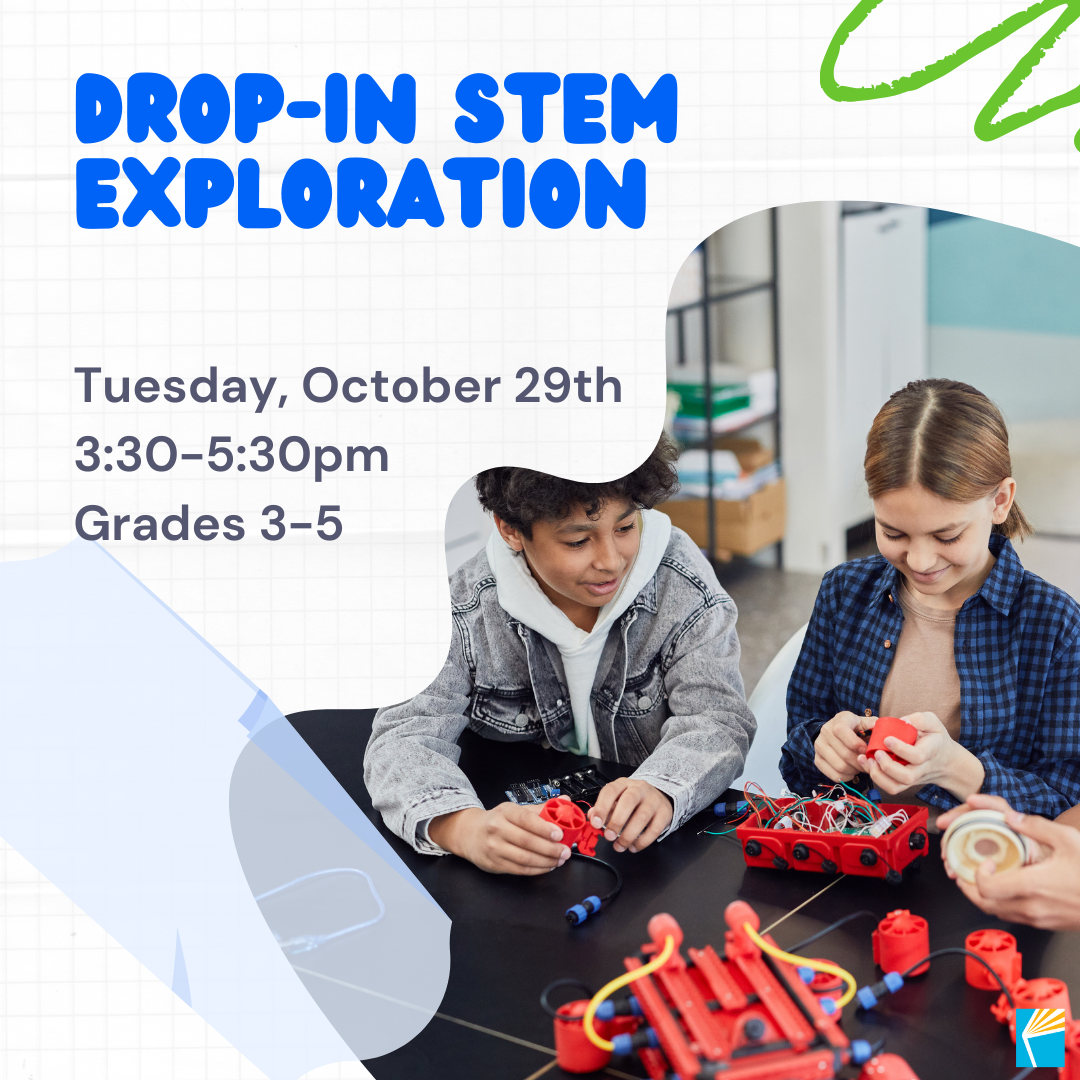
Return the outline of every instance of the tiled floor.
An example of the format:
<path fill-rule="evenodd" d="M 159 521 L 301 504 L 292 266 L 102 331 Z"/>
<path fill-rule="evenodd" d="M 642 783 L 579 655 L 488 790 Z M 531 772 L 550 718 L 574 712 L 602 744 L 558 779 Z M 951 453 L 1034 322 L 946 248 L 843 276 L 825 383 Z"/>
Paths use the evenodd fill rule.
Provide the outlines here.
<path fill-rule="evenodd" d="M 819 575 L 806 573 L 792 573 L 757 565 L 747 561 L 737 561 L 720 567 L 718 575 L 721 583 L 735 601 L 739 611 L 738 630 L 742 652 L 740 665 L 748 698 L 768 664 L 784 644 L 810 617 L 821 579 Z"/>

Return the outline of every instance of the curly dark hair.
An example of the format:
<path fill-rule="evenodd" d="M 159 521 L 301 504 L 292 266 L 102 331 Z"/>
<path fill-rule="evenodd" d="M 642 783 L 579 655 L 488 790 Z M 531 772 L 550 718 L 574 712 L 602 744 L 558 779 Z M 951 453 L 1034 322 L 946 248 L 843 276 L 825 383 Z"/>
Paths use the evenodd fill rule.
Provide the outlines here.
<path fill-rule="evenodd" d="M 649 457 L 631 473 L 611 481 L 600 483 L 582 483 L 520 467 L 502 467 L 485 470 L 476 476 L 475 483 L 481 505 L 532 540 L 532 525 L 538 521 L 558 521 L 568 516 L 575 506 L 581 506 L 589 518 L 597 518 L 606 502 L 612 499 L 627 499 L 640 508 L 651 508 L 678 491 L 678 475 L 674 464 L 679 450 L 667 435 L 663 434 Z"/>

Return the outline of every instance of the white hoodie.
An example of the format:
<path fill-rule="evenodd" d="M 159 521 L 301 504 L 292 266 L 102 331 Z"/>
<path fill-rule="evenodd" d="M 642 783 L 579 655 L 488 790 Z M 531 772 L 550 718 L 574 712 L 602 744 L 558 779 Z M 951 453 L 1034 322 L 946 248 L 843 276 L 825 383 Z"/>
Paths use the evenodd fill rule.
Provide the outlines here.
<path fill-rule="evenodd" d="M 514 553 L 501 537 L 497 529 L 493 529 L 486 548 L 487 560 L 496 579 L 499 604 L 511 617 L 523 623 L 557 646 L 563 662 L 575 725 L 573 740 L 561 749 L 598 758 L 600 751 L 591 708 L 591 694 L 600 657 L 610 629 L 656 572 L 669 543 L 672 525 L 669 518 L 658 510 L 643 510 L 638 554 L 614 597 L 600 609 L 593 629 L 590 633 L 577 627 L 544 593 L 530 571 L 525 557 Z"/>

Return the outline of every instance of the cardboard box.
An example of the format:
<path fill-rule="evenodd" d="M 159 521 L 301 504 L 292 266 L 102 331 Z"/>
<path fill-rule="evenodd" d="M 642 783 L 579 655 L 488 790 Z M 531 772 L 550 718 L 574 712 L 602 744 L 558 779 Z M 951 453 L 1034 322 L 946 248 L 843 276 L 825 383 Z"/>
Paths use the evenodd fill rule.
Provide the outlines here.
<path fill-rule="evenodd" d="M 785 482 L 780 479 L 757 492 L 745 500 L 737 502 L 715 500 L 716 549 L 713 557 L 725 561 L 734 555 L 749 556 L 782 539 L 785 528 Z M 707 503 L 705 499 L 667 501 L 656 508 L 669 515 L 673 524 L 687 532 L 700 547 L 707 548 Z"/>
<path fill-rule="evenodd" d="M 713 448 L 718 450 L 722 449 L 732 451 L 739 460 L 740 467 L 747 473 L 752 473 L 769 464 L 773 461 L 773 454 L 771 450 L 763 446 L 759 440 L 748 436 L 733 435 L 713 439 Z"/>

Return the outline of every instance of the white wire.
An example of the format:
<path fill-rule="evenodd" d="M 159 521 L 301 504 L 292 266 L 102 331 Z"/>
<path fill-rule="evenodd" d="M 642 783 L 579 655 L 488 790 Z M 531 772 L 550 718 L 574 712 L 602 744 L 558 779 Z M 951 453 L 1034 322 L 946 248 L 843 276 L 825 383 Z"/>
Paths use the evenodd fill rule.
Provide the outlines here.
<path fill-rule="evenodd" d="M 265 899 L 313 879 L 327 875 L 351 873 L 360 875 L 367 881 L 370 891 L 378 906 L 380 912 L 373 918 L 327 934 L 302 935 L 284 940 L 275 933 L 275 937 L 282 949 L 288 953 L 308 952 L 327 942 L 371 926 L 377 923 L 384 917 L 386 910 L 384 902 L 375 887 L 373 880 L 367 872 L 356 868 L 332 868 L 309 873 L 262 893 L 254 898 L 257 903 Z"/>

